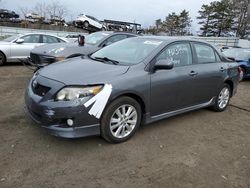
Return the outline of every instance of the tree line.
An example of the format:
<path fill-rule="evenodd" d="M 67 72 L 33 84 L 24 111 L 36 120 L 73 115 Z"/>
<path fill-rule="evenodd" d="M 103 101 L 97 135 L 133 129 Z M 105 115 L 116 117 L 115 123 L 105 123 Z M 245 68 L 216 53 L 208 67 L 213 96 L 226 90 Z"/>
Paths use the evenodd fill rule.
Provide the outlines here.
<path fill-rule="evenodd" d="M 236 36 L 242 38 L 246 38 L 250 31 L 250 0 L 221 0 L 219 1 L 215 1 L 208 4 L 204 4 L 198 12 L 199 15 L 197 16 L 198 22 L 201 26 L 200 30 L 202 36 Z M 150 27 L 149 32 L 155 34 L 161 32 L 163 32 L 170 36 L 191 35 L 190 29 L 192 20 L 191 19 L 188 11 L 184 10 L 179 14 L 174 13 L 176 12 L 169 13 L 163 21 L 160 19 L 156 20 L 155 25 L 156 26 Z"/>

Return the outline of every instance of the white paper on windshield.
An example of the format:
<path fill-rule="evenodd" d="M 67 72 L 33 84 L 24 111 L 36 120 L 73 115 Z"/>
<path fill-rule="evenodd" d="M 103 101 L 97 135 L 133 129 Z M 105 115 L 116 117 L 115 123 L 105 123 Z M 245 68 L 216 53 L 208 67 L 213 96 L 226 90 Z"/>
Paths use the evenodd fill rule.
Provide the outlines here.
<path fill-rule="evenodd" d="M 98 120 L 100 118 L 105 107 L 111 94 L 112 90 L 112 85 L 110 84 L 105 84 L 105 85 L 101 91 L 84 104 L 85 107 L 89 107 L 92 103 L 93 105 L 89 111 L 88 113 L 91 115 L 95 116 Z"/>
<path fill-rule="evenodd" d="M 161 44 L 162 42 L 163 41 L 158 41 L 148 40 L 144 42 L 144 44 L 155 45 L 157 46 Z"/>
<path fill-rule="evenodd" d="M 107 36 L 111 34 L 106 33 L 102 33 L 102 35 Z"/>

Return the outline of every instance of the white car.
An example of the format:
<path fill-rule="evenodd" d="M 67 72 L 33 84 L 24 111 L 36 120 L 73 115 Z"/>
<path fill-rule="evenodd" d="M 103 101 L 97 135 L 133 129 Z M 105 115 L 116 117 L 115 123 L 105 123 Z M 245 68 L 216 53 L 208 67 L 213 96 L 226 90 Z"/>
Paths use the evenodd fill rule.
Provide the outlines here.
<path fill-rule="evenodd" d="M 100 30 L 106 30 L 106 27 L 97 19 L 91 16 L 80 14 L 82 15 L 79 15 L 75 21 L 75 25 L 76 27 L 87 28 L 92 27 L 96 28 Z"/>
<path fill-rule="evenodd" d="M 66 39 L 52 35 L 47 34 L 35 33 L 29 33 L 31 34 L 27 34 L 23 35 L 21 34 L 9 37 L 0 42 L 0 65 L 2 65 L 7 62 L 19 62 L 22 60 L 27 59 L 27 57 L 29 57 L 31 50 L 35 48 L 36 47 L 43 45 L 47 43 L 63 43 L 68 42 Z"/>
<path fill-rule="evenodd" d="M 45 18 L 39 15 L 40 14 L 33 13 L 29 13 L 25 15 L 25 18 L 32 19 L 42 20 Z"/>

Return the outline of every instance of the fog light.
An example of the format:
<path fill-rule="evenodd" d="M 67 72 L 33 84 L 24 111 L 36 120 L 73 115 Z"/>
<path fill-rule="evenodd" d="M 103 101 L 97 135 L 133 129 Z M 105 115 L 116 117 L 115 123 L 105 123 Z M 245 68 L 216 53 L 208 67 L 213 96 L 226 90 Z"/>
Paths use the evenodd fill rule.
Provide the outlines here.
<path fill-rule="evenodd" d="M 73 126 L 74 122 L 72 119 L 67 119 L 67 122 L 68 126 Z"/>

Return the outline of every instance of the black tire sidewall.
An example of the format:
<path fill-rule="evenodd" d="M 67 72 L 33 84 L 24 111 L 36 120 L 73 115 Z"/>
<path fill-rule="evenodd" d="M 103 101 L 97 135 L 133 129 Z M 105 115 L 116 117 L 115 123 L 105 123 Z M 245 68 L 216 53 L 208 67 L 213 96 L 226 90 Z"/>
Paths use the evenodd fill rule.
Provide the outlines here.
<path fill-rule="evenodd" d="M 124 96 L 126 97 L 121 97 L 116 99 L 108 105 L 103 114 L 101 118 L 101 136 L 106 140 L 109 142 L 114 143 L 120 143 L 125 141 L 131 138 L 136 132 L 140 125 L 141 121 L 141 116 L 142 116 L 141 112 L 141 108 L 138 102 L 132 98 L 128 97 Z M 132 106 L 136 109 L 138 118 L 137 117 L 137 122 L 133 131 L 127 136 L 123 138 L 117 138 L 112 135 L 110 128 L 110 121 L 111 117 L 117 108 L 126 104 L 128 104 Z"/>
<path fill-rule="evenodd" d="M 217 97 L 216 98 L 215 105 L 214 106 L 214 110 L 220 112 L 224 111 L 227 107 L 230 101 L 231 95 L 231 87 L 227 84 L 225 83 L 219 92 Z M 229 94 L 229 99 L 226 106 L 224 108 L 220 108 L 219 105 L 219 96 L 221 92 L 225 87 L 227 87 L 230 93 Z"/>
<path fill-rule="evenodd" d="M 1 52 L 0 51 L 0 56 L 2 56 L 3 60 L 4 61 L 0 61 L 0 66 L 5 64 L 6 63 L 6 59 L 4 54 Z"/>

